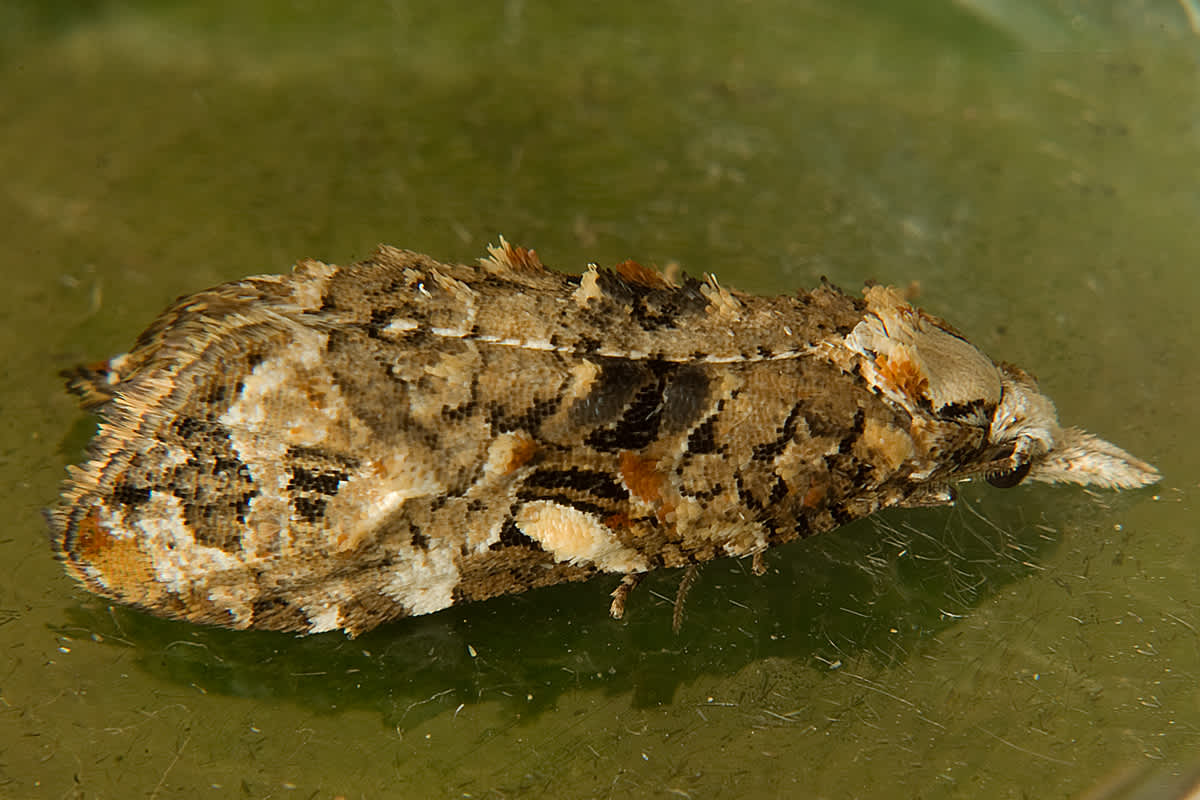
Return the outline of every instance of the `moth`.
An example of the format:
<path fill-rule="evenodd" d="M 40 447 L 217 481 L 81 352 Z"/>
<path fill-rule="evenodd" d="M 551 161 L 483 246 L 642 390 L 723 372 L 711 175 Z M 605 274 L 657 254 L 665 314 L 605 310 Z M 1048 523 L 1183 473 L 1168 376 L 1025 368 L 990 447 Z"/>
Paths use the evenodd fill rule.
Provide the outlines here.
<path fill-rule="evenodd" d="M 959 481 L 981 477 L 999 488 L 1034 480 L 1133 489 L 1159 480 L 1155 468 L 1081 429 L 1060 427 L 1054 406 L 1026 371 L 988 358 L 944 321 L 911 306 L 896 290 L 873 284 L 857 299 L 830 285 L 781 297 L 750 296 L 722 287 L 714 277 L 673 277 L 631 262 L 570 275 L 545 268 L 535 253 L 500 240 L 477 265 L 444 264 L 417 253 L 382 246 L 367 260 L 346 268 L 305 259 L 288 275 L 257 275 L 182 298 L 160 315 L 126 354 L 70 373 L 69 385 L 102 419 L 82 465 L 71 467 L 58 504 L 49 514 L 53 547 L 71 575 L 94 593 L 157 615 L 232 628 L 313 633 L 341 629 L 353 636 L 392 619 L 606 573 L 621 577 L 611 611 L 620 617 L 629 591 L 648 571 L 749 555 L 760 573 L 766 549 L 890 508 L 949 505 Z"/>

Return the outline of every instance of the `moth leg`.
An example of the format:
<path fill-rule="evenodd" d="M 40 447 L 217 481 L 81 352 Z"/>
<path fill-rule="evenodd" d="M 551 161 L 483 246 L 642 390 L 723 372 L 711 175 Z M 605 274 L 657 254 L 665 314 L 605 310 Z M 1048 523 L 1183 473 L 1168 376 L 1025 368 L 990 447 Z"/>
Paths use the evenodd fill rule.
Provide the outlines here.
<path fill-rule="evenodd" d="M 951 505 L 956 501 L 956 492 L 954 488 L 948 485 L 931 485 L 918 490 L 897 504 L 901 508 L 928 508 Z"/>
<path fill-rule="evenodd" d="M 751 568 L 753 574 L 758 577 L 765 575 L 767 571 L 765 560 L 764 551 L 758 551 L 753 554 Z"/>
<path fill-rule="evenodd" d="M 630 594 L 644 579 L 645 573 L 629 573 L 624 576 L 621 583 L 611 594 L 613 600 L 610 609 L 610 615 L 615 619 L 623 619 L 626 601 Z"/>
<path fill-rule="evenodd" d="M 687 567 L 680 581 L 675 598 L 672 621 L 672 632 L 678 634 L 682 624 L 686 597 L 695 581 L 700 567 L 694 564 Z"/>

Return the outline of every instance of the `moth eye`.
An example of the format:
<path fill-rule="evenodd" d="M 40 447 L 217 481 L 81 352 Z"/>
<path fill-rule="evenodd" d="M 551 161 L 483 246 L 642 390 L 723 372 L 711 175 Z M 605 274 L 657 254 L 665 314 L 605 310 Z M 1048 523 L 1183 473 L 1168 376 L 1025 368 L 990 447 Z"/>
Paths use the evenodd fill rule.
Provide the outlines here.
<path fill-rule="evenodd" d="M 987 482 L 993 486 L 1000 488 L 1011 488 L 1017 486 L 1028 474 L 1030 470 L 1031 464 L 1027 462 L 1019 465 L 1011 469 L 990 473 L 986 475 Z"/>

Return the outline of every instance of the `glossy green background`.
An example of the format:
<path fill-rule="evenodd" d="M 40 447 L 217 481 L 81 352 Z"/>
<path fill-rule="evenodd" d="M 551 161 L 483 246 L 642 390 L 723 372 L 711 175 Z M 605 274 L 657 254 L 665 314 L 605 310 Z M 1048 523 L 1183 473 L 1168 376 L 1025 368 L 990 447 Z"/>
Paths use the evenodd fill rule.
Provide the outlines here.
<path fill-rule="evenodd" d="M 1177 770 L 1200 750 L 1200 598 L 1196 517 L 1200 178 L 1200 41 L 1181 2 L 769 1 L 658 3 L 426 2 L 92 3 L 10 3 L 0 9 L 0 341 L 5 379 L 0 397 L 0 687 L 0 797 L 1073 797 L 1129 765 Z M 1158 464 L 1166 478 L 1154 489 L 1119 495 L 1068 489 L 967 487 L 956 509 L 890 514 L 775 551 L 761 580 L 743 562 L 718 562 L 701 571 L 680 636 L 669 631 L 676 572 L 653 576 L 634 597 L 625 623 L 607 618 L 609 581 L 560 587 L 398 623 L 358 639 L 222 632 L 160 621 L 107 605 L 76 588 L 51 558 L 40 513 L 95 426 L 61 390 L 58 369 L 119 353 L 174 296 L 312 256 L 346 264 L 385 241 L 453 261 L 474 258 L 501 232 L 565 270 L 630 258 L 717 273 L 726 286 L 777 293 L 828 278 L 853 289 L 868 279 L 919 287 L 923 306 L 949 319 L 987 352 L 1036 372 L 1066 421 L 1092 429 Z"/>

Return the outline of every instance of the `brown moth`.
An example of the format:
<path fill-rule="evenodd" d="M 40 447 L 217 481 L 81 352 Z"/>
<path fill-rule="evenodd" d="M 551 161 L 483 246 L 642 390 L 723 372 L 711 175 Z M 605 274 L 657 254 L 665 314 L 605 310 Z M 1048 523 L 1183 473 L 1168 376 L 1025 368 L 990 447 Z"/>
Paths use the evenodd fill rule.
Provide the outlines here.
<path fill-rule="evenodd" d="M 623 576 L 611 610 L 619 617 L 628 591 L 650 569 L 696 565 L 720 557 L 753 556 L 759 571 L 764 550 L 889 508 L 950 504 L 955 482 L 980 476 L 1003 488 L 1028 480 L 1130 488 L 1159 480 L 1154 467 L 1079 429 L 1060 427 L 1053 404 L 1023 370 L 991 361 L 946 323 L 909 305 L 892 289 L 872 285 L 859 300 L 829 286 L 784 297 L 755 297 L 722 288 L 713 277 L 672 279 L 632 262 L 573 276 L 544 268 L 534 252 L 502 241 L 476 266 L 452 265 L 388 246 L 350 268 L 303 260 L 290 275 L 254 276 L 182 298 L 150 325 L 129 353 L 73 373 L 71 385 L 103 419 L 82 466 L 72 468 L 50 520 L 54 547 L 70 573 L 93 592 L 158 615 L 234 628 L 359 634 L 388 620 L 603 573 Z"/>

